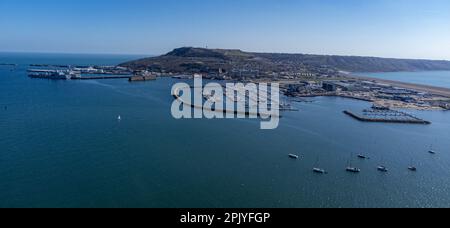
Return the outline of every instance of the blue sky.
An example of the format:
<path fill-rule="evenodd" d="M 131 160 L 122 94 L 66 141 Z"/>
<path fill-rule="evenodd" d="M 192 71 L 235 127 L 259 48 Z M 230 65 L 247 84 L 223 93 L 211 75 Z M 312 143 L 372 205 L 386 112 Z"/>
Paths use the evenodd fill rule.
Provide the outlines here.
<path fill-rule="evenodd" d="M 191 46 L 217 48 L 235 48 L 249 51 L 330 54 L 412 58 L 450 59 L 450 1 L 446 0 L 144 0 L 130 0 L 126 1 L 104 0 L 0 0 L 0 51 L 85 53 L 160 54 L 180 46 Z"/>

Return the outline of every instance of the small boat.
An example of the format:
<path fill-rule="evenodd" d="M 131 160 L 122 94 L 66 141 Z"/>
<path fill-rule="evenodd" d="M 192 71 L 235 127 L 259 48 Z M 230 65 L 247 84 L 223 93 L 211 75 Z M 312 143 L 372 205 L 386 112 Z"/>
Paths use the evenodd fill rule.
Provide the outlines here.
<path fill-rule="evenodd" d="M 357 168 L 353 167 L 347 167 L 346 170 L 348 172 L 357 173 L 361 172 L 361 170 Z"/>
<path fill-rule="evenodd" d="M 432 144 L 429 151 L 427 152 L 431 154 L 436 154 L 436 152 L 433 148 L 433 145 Z"/>
<path fill-rule="evenodd" d="M 355 173 L 359 173 L 362 171 L 358 168 L 353 167 L 352 163 L 353 153 L 352 153 L 350 157 L 350 159 L 347 165 L 346 171 L 348 172 Z"/>
<path fill-rule="evenodd" d="M 120 121 L 122 120 L 122 119 L 120 115 L 116 118 Z"/>
<path fill-rule="evenodd" d="M 358 168 L 352 167 L 347 167 L 346 170 L 348 172 L 356 173 L 360 173 L 362 171 Z"/>
<path fill-rule="evenodd" d="M 327 174 L 327 172 L 323 169 L 317 168 L 313 168 L 313 172 L 320 174 Z"/>
<path fill-rule="evenodd" d="M 299 156 L 294 154 L 289 154 L 288 156 L 293 159 L 299 159 Z"/>
<path fill-rule="evenodd" d="M 409 164 L 411 164 L 408 168 L 409 170 L 414 172 L 418 170 L 417 169 L 413 164 L 415 163 L 413 163 L 413 159 L 411 159 L 411 163 Z"/>
<path fill-rule="evenodd" d="M 371 159 L 369 157 L 361 154 L 360 155 L 359 153 L 358 158 L 363 159 Z"/>
<path fill-rule="evenodd" d="M 383 172 L 388 172 L 389 170 L 384 166 L 378 166 L 377 169 L 378 171 Z"/>

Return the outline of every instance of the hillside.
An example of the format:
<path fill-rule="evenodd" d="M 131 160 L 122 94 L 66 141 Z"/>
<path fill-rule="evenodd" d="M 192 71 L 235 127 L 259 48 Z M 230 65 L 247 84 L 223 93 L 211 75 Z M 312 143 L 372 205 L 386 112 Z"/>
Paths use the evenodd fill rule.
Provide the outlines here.
<path fill-rule="evenodd" d="M 161 72 L 186 73 L 203 72 L 215 72 L 220 70 L 223 72 L 256 72 L 302 72 L 321 73 L 342 71 L 355 72 L 380 72 L 413 71 L 450 70 L 450 61 L 421 60 L 405 59 L 394 59 L 370 57 L 346 56 L 336 56 L 296 54 L 258 53 L 244 52 L 240 50 L 210 49 L 185 47 L 176 49 L 162 56 L 142 59 L 121 64 L 119 65 L 137 70 L 147 69 L 152 71 Z"/>

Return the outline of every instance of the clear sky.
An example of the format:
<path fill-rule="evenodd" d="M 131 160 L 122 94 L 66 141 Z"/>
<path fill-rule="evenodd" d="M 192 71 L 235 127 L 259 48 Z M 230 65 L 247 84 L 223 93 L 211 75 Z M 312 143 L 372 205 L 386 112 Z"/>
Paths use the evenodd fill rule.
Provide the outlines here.
<path fill-rule="evenodd" d="M 0 0 L 0 51 L 85 53 L 160 54 L 177 47 L 187 46 L 242 49 L 248 51 L 329 54 L 413 58 L 450 59 L 450 0 L 444 0 L 126 0 Z"/>

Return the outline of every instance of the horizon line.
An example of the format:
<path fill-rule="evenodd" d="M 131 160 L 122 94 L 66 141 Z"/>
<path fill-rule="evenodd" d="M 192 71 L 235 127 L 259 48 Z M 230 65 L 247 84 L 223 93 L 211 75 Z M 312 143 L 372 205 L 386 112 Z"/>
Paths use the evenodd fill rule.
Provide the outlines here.
<path fill-rule="evenodd" d="M 450 62 L 450 59 L 438 59 L 418 57 L 409 57 L 405 58 L 401 57 L 389 57 L 366 55 L 359 55 L 349 54 L 345 55 L 341 54 L 317 54 L 311 53 L 289 52 L 278 52 L 256 51 L 248 51 L 241 49 L 237 48 L 211 48 L 188 46 L 183 47 L 175 48 L 170 51 L 181 48 L 193 48 L 215 50 L 238 50 L 243 52 L 252 53 L 275 54 L 298 54 L 307 55 L 330 56 L 355 57 L 374 58 L 390 59 L 409 60 L 420 60 L 441 61 L 445 61 Z M 163 55 L 168 53 L 153 54 L 131 53 L 104 52 L 96 52 L 98 53 L 90 52 L 74 52 L 46 51 L 6 51 L 0 50 L 0 53 L 13 54 L 50 54 L 73 55 L 100 55 L 123 56 L 134 56 L 151 57 L 155 57 Z"/>

